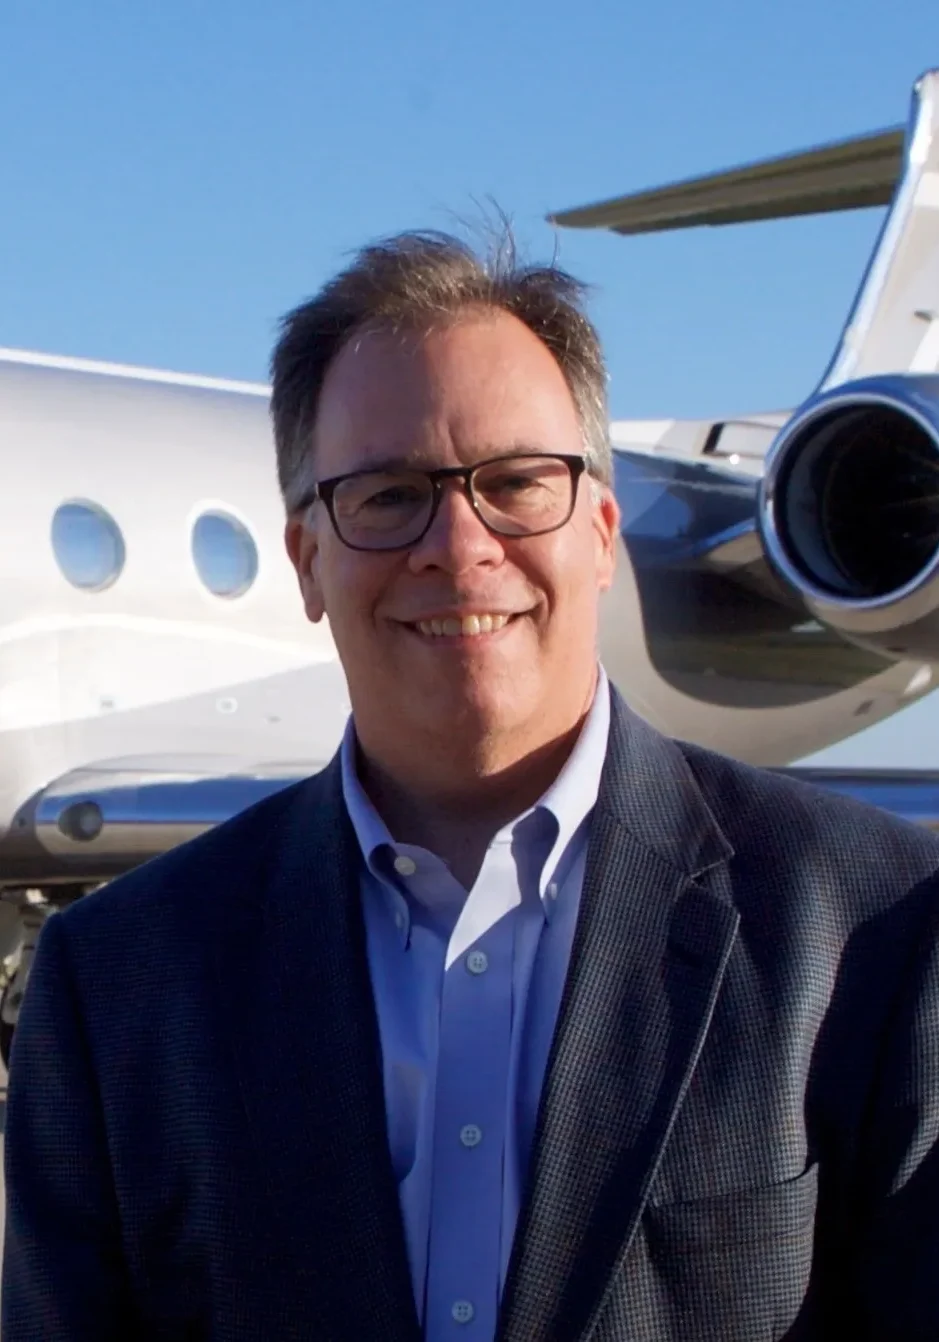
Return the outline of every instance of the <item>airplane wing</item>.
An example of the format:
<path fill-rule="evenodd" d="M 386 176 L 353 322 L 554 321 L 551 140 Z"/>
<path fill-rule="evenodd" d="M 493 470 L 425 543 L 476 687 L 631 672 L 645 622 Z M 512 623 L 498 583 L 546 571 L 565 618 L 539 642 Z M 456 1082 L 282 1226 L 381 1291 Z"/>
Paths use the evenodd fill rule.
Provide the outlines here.
<path fill-rule="evenodd" d="M 777 770 L 781 774 L 801 780 L 890 812 L 908 821 L 933 830 L 939 830 L 939 773 L 932 770 L 860 768 L 839 769 L 811 766 L 796 766 Z"/>
<path fill-rule="evenodd" d="M 323 768 L 327 760 L 258 761 L 231 756 L 169 755 L 115 758 L 72 770 L 51 782 L 20 808 L 4 851 L 4 877 L 9 880 L 20 869 L 25 884 L 41 869 L 46 879 L 94 886 L 196 836 L 277 791 L 289 787 Z"/>
<path fill-rule="evenodd" d="M 903 126 L 691 179 L 672 185 L 628 194 L 590 205 L 549 214 L 549 222 L 571 228 L 605 228 L 624 235 L 647 233 L 706 225 L 711 226 L 888 205 L 902 170 L 904 131 Z"/>

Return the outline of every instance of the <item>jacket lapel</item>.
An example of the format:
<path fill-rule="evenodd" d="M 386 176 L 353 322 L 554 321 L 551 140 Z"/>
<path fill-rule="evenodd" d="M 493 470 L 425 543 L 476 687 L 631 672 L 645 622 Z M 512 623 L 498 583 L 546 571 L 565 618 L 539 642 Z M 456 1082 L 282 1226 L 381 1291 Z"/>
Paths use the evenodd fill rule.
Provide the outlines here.
<path fill-rule="evenodd" d="M 567 1342 L 584 1337 L 601 1307 L 609 1279 L 629 1249 L 660 1158 L 704 1041 L 737 928 L 738 914 L 721 892 L 720 869 L 732 852 L 708 807 L 680 748 L 628 713 L 614 690 L 608 755 L 592 824 L 578 926 L 540 1106 L 527 1197 L 519 1221 L 500 1319 L 499 1342 L 526 1342 L 535 1337 Z"/>
<path fill-rule="evenodd" d="M 323 1324 L 317 1336 L 415 1342 L 419 1335 L 397 1193 L 388 1150 L 378 1028 L 370 982 L 351 828 L 342 802 L 338 762 L 300 787 L 289 801 L 255 873 L 232 902 L 216 956 L 242 1091 L 260 1167 L 269 1190 L 274 1244 L 285 1245 L 303 1268 L 296 1291 L 309 1290 L 309 1308 L 297 1300 L 297 1315 Z"/>

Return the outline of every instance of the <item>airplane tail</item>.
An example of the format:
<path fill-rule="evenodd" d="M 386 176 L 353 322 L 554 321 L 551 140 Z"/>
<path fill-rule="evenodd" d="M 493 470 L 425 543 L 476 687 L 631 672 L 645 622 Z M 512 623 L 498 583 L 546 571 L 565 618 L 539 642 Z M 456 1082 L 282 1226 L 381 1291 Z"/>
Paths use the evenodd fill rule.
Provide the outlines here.
<path fill-rule="evenodd" d="M 891 204 L 834 355 L 820 383 L 819 391 L 829 390 L 845 382 L 890 373 L 925 374 L 939 372 L 939 70 L 924 75 L 914 87 L 909 120 L 904 142 L 900 171 Z"/>
<path fill-rule="evenodd" d="M 623 234 L 890 205 L 838 344 L 817 388 L 780 429 L 766 453 L 757 494 L 755 527 L 768 569 L 763 576 L 800 603 L 812 619 L 889 660 L 939 663 L 939 278 L 939 69 L 916 81 L 906 130 L 887 131 L 555 215 L 559 225 L 610 228 Z"/>
<path fill-rule="evenodd" d="M 701 226 L 712 226 L 889 205 L 889 209 L 837 347 L 817 390 L 828 390 L 846 381 L 888 373 L 929 373 L 939 371 L 939 69 L 923 74 L 914 87 L 907 128 L 894 128 L 641 192 L 549 215 L 548 221 L 564 227 L 605 228 L 626 235 Z"/>

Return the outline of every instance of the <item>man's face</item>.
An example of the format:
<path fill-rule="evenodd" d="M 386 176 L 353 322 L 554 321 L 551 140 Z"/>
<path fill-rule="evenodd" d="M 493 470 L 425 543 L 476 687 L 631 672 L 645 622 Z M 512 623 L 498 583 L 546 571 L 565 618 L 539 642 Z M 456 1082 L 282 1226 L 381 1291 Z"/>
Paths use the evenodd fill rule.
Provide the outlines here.
<path fill-rule="evenodd" d="M 285 537 L 311 621 L 327 615 L 347 678 L 358 729 L 451 737 L 454 747 L 467 737 L 505 733 L 548 741 L 571 727 L 585 708 L 594 681 L 598 596 L 612 581 L 617 511 L 612 495 L 601 489 L 599 500 L 584 475 L 569 523 L 545 535 L 511 538 L 492 534 L 474 512 L 458 482 L 446 482 L 437 514 L 425 536 L 406 551 L 362 552 L 348 548 L 337 535 L 321 500 L 313 506 L 311 523 L 292 517 Z M 483 311 L 427 333 L 370 332 L 349 340 L 328 371 L 320 400 L 313 444 L 317 480 L 392 462 L 422 469 L 469 465 L 512 452 L 582 454 L 581 426 L 563 375 L 549 351 L 519 320 L 503 312 Z M 420 629 L 421 622 L 473 615 L 509 616 L 500 629 L 447 637 Z"/>

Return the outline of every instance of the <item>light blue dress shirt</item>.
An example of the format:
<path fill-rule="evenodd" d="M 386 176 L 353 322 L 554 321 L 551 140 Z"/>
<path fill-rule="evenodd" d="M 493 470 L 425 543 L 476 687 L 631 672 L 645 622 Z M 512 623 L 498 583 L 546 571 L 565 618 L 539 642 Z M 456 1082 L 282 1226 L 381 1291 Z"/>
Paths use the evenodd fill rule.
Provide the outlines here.
<path fill-rule="evenodd" d="M 524 1187 L 545 1070 L 567 970 L 583 880 L 588 822 L 597 794 L 607 747 L 610 713 L 608 680 L 600 667 L 594 701 L 577 742 L 558 778 L 535 806 L 504 827 L 492 839 L 473 887 L 468 893 L 441 860 L 428 850 L 394 842 L 356 777 L 354 724 L 350 718 L 340 751 L 344 797 L 364 859 L 361 880 L 369 965 L 381 1037 L 385 1100 L 391 1155 L 398 1188 L 416 1302 L 427 1342 L 491 1342 Z"/>

